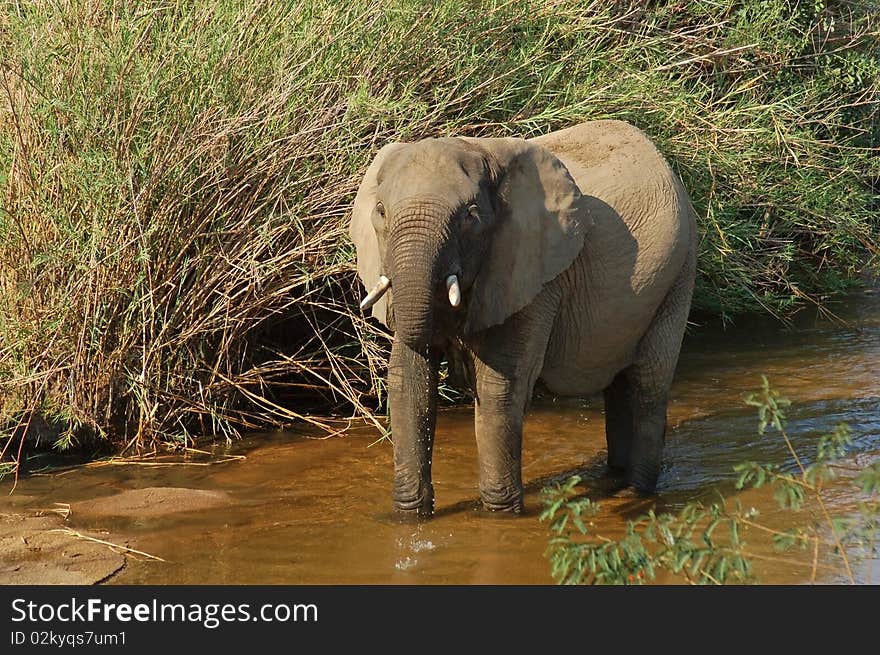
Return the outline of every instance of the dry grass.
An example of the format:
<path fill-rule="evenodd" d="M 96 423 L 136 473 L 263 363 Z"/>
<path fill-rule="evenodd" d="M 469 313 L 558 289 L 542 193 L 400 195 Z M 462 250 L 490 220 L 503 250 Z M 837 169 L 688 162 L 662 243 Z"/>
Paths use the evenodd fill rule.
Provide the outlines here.
<path fill-rule="evenodd" d="M 125 555 L 132 555 L 149 560 L 163 562 L 167 560 L 149 553 L 111 542 L 86 535 L 70 528 L 60 528 L 50 530 L 47 532 L 61 533 L 76 539 L 89 542 L 94 543 L 108 547 L 114 552 Z"/>

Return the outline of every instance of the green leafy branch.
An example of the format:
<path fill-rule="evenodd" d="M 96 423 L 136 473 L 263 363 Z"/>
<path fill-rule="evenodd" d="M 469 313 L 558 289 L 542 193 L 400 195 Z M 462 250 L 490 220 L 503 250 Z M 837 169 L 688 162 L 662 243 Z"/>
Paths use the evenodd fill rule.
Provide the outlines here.
<path fill-rule="evenodd" d="M 667 570 L 693 584 L 745 583 L 753 579 L 751 564 L 744 551 L 745 544 L 741 537 L 740 523 L 754 510 L 744 512 L 737 502 L 733 510 L 729 510 L 723 501 L 706 506 L 698 502 L 689 503 L 677 514 L 657 514 L 653 511 L 635 521 L 628 521 L 624 539 L 614 541 L 593 533 L 593 523 L 588 520 L 599 511 L 599 504 L 587 498 L 578 498 L 577 486 L 582 480 L 577 476 L 543 490 L 545 506 L 540 519 L 550 522 L 551 536 L 547 553 L 551 563 L 551 573 L 556 581 L 563 584 L 643 584 L 656 580 L 660 570 Z M 576 539 L 575 534 L 586 539 Z"/>
<path fill-rule="evenodd" d="M 781 508 L 795 510 L 801 509 L 808 494 L 818 507 L 823 521 L 806 531 L 800 529 L 774 537 L 776 546 L 782 550 L 798 545 L 805 547 L 809 542 L 813 547 L 813 562 L 818 561 L 818 552 L 823 539 L 819 526 L 823 524 L 829 528 L 835 551 L 841 559 L 848 580 L 854 584 L 855 579 L 842 536 L 857 533 L 856 525 L 861 525 L 861 513 L 856 519 L 833 518 L 828 510 L 823 493 L 824 484 L 837 478 L 836 465 L 846 454 L 847 449 L 852 443 L 851 429 L 845 424 L 838 424 L 832 433 L 818 438 L 815 463 L 805 466 L 795 449 L 785 428 L 785 415 L 781 408 L 791 405 L 789 400 L 779 396 L 778 392 L 772 389 L 766 376 L 762 376 L 762 390 L 746 397 L 745 404 L 758 407 L 758 433 L 763 436 L 769 427 L 777 430 L 783 439 L 798 469 L 798 473 L 792 474 L 781 471 L 778 466 L 757 464 L 749 461 L 733 468 L 739 473 L 736 487 L 741 490 L 747 486 L 758 488 L 769 482 L 774 488 L 774 496 Z M 815 565 L 811 578 L 815 581 L 816 571 Z M 876 498 L 872 505 L 878 505 Z"/>
<path fill-rule="evenodd" d="M 696 501 L 686 504 L 679 512 L 656 514 L 653 510 L 626 525 L 625 537 L 614 541 L 597 533 L 593 520 L 601 506 L 578 492 L 579 476 L 550 486 L 541 491 L 544 508 L 540 519 L 549 523 L 550 536 L 547 552 L 553 578 L 561 584 L 643 584 L 658 580 L 661 571 L 692 584 L 756 583 L 751 561 L 758 559 L 776 561 L 772 556 L 748 552 L 742 535 L 750 528 L 770 535 L 777 550 L 812 549 L 811 581 L 816 581 L 819 568 L 841 570 L 819 564 L 820 547 L 830 542 L 849 583 L 855 583 L 851 561 L 854 556 L 866 557 L 870 562 L 878 551 L 877 530 L 880 519 L 880 461 L 874 462 L 855 475 L 853 481 L 863 498 L 854 517 L 833 517 L 827 508 L 825 485 L 846 468 L 843 462 L 853 442 L 850 428 L 844 423 L 817 440 L 814 464 L 806 464 L 796 451 L 785 428 L 785 409 L 792 403 L 772 388 L 766 377 L 762 375 L 762 388 L 744 399 L 746 404 L 758 408 L 758 433 L 763 436 L 771 427 L 781 435 L 795 464 L 795 473 L 778 465 L 746 462 L 736 466 L 737 489 L 756 488 L 769 484 L 780 507 L 787 510 L 818 509 L 819 517 L 806 526 L 797 526 L 788 530 L 776 530 L 757 522 L 758 511 L 752 507 L 745 511 L 737 500 L 731 502 L 719 494 L 719 500 L 707 505 Z"/>

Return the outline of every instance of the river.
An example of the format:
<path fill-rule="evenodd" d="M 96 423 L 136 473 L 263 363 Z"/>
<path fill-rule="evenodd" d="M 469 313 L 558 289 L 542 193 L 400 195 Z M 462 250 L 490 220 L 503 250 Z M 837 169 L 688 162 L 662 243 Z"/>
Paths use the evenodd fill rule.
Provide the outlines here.
<path fill-rule="evenodd" d="M 792 400 L 786 427 L 797 450 L 808 463 L 814 459 L 816 438 L 845 421 L 851 428 L 854 442 L 842 464 L 852 473 L 877 459 L 880 445 L 880 292 L 868 289 L 833 305 L 834 320 L 804 308 L 788 328 L 769 318 L 743 318 L 723 329 L 715 320 L 689 327 L 671 396 L 665 462 L 656 499 L 642 499 L 616 494 L 605 479 L 602 400 L 537 398 L 525 425 L 523 477 L 527 488 L 525 516 L 487 515 L 477 508 L 477 470 L 471 408 L 447 409 L 439 415 L 434 459 L 436 517 L 423 523 L 400 523 L 389 513 L 393 450 L 371 426 L 356 427 L 326 440 L 306 431 L 255 435 L 227 446 L 214 446 L 211 456 L 177 459 L 164 465 L 89 465 L 60 473 L 23 477 L 13 495 L 0 497 L 0 512 L 32 512 L 58 502 L 71 505 L 67 526 L 163 558 L 161 562 L 131 555 L 108 582 L 122 584 L 387 584 L 544 584 L 553 582 L 545 555 L 549 530 L 539 519 L 541 486 L 575 473 L 582 475 L 590 495 L 602 505 L 593 529 L 606 537 L 621 537 L 626 521 L 651 507 L 673 511 L 689 500 L 713 498 L 716 490 L 758 511 L 759 522 L 779 531 L 818 520 L 813 507 L 797 514 L 777 509 L 771 489 L 736 491 L 733 465 L 748 460 L 792 466 L 788 449 L 777 433 L 758 436 L 756 409 L 743 405 L 744 394 L 759 389 L 763 373 L 777 390 Z M 810 552 L 780 556 L 760 530 L 745 534 L 755 558 L 755 571 L 761 583 L 845 582 L 839 558 L 824 548 L 814 574 Z M 833 516 L 853 516 L 859 499 L 848 473 L 827 485 L 825 499 Z M 852 561 L 856 582 L 880 583 L 880 563 L 864 557 Z M 107 503 L 115 498 L 136 498 L 135 502 Z"/>

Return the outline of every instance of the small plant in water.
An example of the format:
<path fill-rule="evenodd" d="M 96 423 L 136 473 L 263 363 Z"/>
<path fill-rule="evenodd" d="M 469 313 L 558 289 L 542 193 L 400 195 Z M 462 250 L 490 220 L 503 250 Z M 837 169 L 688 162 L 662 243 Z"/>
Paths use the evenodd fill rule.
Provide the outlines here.
<path fill-rule="evenodd" d="M 756 508 L 744 509 L 738 501 L 720 497 L 708 505 L 698 501 L 687 503 L 679 512 L 655 514 L 653 510 L 635 520 L 627 522 L 625 536 L 617 541 L 595 533 L 591 520 L 599 510 L 599 504 L 578 495 L 579 476 L 543 489 L 541 521 L 548 521 L 551 535 L 547 551 L 553 578 L 560 584 L 644 584 L 656 580 L 660 572 L 692 584 L 736 584 L 757 582 L 751 561 L 766 557 L 748 551 L 743 535 L 749 528 L 769 533 L 780 552 L 797 548 L 812 551 L 811 582 L 816 582 L 820 551 L 827 546 L 839 564 L 839 572 L 851 583 L 856 582 L 851 563 L 858 558 L 872 559 L 880 550 L 876 540 L 880 508 L 880 461 L 875 461 L 853 478 L 863 498 L 854 516 L 834 518 L 827 509 L 825 485 L 847 467 L 843 460 L 852 441 L 850 428 L 842 423 L 831 433 L 819 438 L 813 464 L 806 465 L 793 446 L 785 427 L 785 409 L 791 402 L 772 389 L 766 377 L 762 376 L 762 390 L 749 395 L 744 402 L 759 409 L 758 433 L 764 435 L 769 428 L 776 430 L 784 441 L 796 467 L 792 473 L 775 464 L 742 463 L 734 468 L 738 472 L 737 489 L 758 488 L 766 484 L 774 485 L 774 495 L 781 508 L 794 511 L 807 507 L 814 509 L 815 521 L 783 532 L 760 524 Z"/>

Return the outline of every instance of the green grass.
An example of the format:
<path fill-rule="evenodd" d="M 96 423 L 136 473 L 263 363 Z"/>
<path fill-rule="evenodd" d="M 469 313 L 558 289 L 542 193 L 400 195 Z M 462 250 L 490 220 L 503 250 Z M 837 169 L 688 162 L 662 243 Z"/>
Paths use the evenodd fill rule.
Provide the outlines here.
<path fill-rule="evenodd" d="M 869 2 L 794 3 L 780 0 L 654 2 L 647 11 L 609 2 L 387 2 L 317 0 L 310 2 L 5 0 L 0 18 L 0 425 L 6 431 L 6 457 L 15 453 L 22 420 L 44 416 L 59 447 L 106 438 L 118 447 L 142 450 L 163 442 L 186 443 L 194 436 L 284 425 L 313 412 L 368 413 L 381 384 L 387 342 L 358 315 L 352 246 L 346 236 L 347 214 L 360 177 L 375 151 L 388 141 L 449 134 L 534 136 L 587 119 L 627 119 L 650 133 L 680 172 L 700 214 L 701 236 L 697 307 L 729 317 L 754 308 L 779 314 L 847 287 L 877 252 L 878 122 L 878 19 Z"/>

